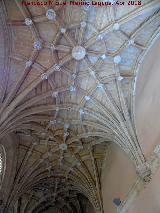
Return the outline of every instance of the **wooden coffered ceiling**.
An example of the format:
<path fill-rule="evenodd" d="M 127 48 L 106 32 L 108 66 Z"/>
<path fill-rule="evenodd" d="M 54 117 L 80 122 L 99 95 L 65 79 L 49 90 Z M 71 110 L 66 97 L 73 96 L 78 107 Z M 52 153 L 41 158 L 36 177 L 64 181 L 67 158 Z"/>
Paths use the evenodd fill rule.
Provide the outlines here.
<path fill-rule="evenodd" d="M 1 71 L 0 82 L 1 86 L 0 95 L 0 135 L 1 139 L 13 131 L 19 139 L 18 158 L 18 170 L 13 188 L 7 204 L 15 203 L 20 198 L 29 200 L 25 207 L 28 212 L 41 212 L 50 205 L 65 206 L 66 212 L 80 212 L 78 193 L 86 196 L 94 206 L 97 212 L 102 210 L 101 184 L 100 182 L 104 159 L 109 159 L 109 144 L 113 142 L 122 148 L 134 162 L 136 167 L 143 164 L 145 160 L 136 135 L 134 119 L 134 106 L 135 84 L 138 67 L 141 61 L 160 30 L 159 0 L 145 0 L 141 7 L 133 6 L 91 7 L 69 6 L 63 7 L 53 6 L 52 8 L 31 6 L 25 7 L 18 1 L 1 0 L 1 18 L 0 55 Z M 67 199 L 72 200 L 68 205 Z"/>

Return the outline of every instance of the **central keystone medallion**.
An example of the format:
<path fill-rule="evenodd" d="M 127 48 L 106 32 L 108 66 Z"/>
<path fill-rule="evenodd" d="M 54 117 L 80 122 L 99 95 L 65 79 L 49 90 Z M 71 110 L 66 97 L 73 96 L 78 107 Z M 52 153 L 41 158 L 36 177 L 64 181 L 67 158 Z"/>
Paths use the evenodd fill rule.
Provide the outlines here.
<path fill-rule="evenodd" d="M 85 57 L 86 53 L 86 51 L 84 47 L 80 46 L 75 46 L 72 50 L 72 57 L 76 60 L 81 60 Z"/>

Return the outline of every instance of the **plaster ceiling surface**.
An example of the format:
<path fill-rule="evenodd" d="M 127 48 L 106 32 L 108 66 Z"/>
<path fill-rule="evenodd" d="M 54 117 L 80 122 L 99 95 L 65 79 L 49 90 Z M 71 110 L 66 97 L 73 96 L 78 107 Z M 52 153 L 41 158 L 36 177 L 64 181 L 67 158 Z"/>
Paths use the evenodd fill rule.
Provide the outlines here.
<path fill-rule="evenodd" d="M 159 0 L 148 0 L 142 1 L 142 6 L 112 6 L 108 7 L 58 6 L 54 5 L 50 8 L 46 6 L 23 6 L 20 1 L 1 0 L 1 12 L 3 24 L 2 34 L 7 36 L 0 36 L 1 54 L 0 62 L 6 68 L 1 70 L 0 85 L 2 85 L 0 103 L 0 138 L 4 138 L 7 134 L 14 132 L 19 140 L 18 153 L 18 170 L 13 189 L 8 200 L 8 204 L 16 203 L 19 197 L 23 198 L 21 202 L 29 201 L 22 207 L 29 212 L 42 212 L 49 206 L 54 206 L 61 209 L 65 206 L 66 212 L 79 212 L 80 204 L 78 192 L 87 197 L 97 211 L 102 211 L 101 186 L 100 182 L 104 159 L 109 156 L 109 143 L 114 142 L 124 150 L 137 166 L 144 163 L 145 159 L 138 140 L 134 123 L 134 100 L 136 75 L 139 64 L 160 31 L 160 19 L 159 15 L 160 4 Z M 1 45 L 5 39 L 5 48 Z"/>

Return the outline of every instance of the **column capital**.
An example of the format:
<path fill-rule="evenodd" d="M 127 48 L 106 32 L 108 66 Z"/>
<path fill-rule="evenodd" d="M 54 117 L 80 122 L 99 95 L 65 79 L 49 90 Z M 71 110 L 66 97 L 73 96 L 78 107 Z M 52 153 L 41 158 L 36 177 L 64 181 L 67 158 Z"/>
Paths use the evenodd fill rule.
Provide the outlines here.
<path fill-rule="evenodd" d="M 139 165 L 139 167 L 138 165 L 136 169 L 137 173 L 141 179 L 145 182 L 150 182 L 152 173 L 151 170 L 150 165 L 146 162 L 142 164 Z"/>

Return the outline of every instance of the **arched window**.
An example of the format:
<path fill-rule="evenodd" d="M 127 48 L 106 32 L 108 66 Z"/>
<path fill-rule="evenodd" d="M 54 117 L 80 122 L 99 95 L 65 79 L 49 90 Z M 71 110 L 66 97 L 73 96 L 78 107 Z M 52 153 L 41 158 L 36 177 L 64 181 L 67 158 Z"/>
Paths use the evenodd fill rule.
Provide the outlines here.
<path fill-rule="evenodd" d="M 4 147 L 1 145 L 0 146 L 0 189 L 1 187 L 4 176 L 6 167 L 6 156 Z"/>

